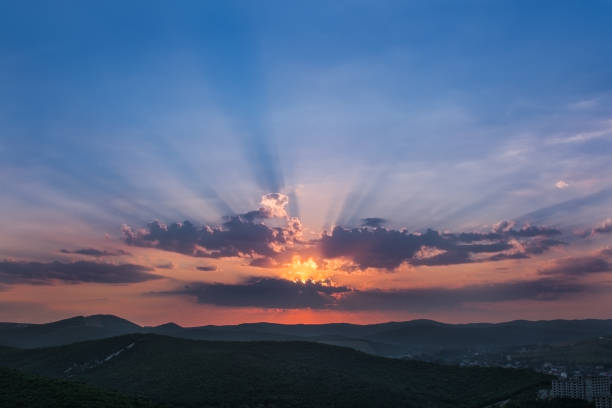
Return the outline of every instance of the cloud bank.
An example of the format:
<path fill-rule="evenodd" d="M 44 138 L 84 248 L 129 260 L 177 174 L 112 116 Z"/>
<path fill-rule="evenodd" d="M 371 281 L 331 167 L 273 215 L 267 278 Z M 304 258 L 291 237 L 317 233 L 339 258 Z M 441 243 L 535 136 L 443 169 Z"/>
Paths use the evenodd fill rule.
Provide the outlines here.
<path fill-rule="evenodd" d="M 120 249 L 114 250 L 101 250 L 93 248 L 81 248 L 73 250 L 63 249 L 59 252 L 66 254 L 75 254 L 96 257 L 118 256 L 129 255 L 131 254 L 126 251 Z"/>
<path fill-rule="evenodd" d="M 116 264 L 82 261 L 69 263 L 55 262 L 44 263 L 38 262 L 21 262 L 5 260 L 0 263 L 0 283 L 9 284 L 30 284 L 35 285 L 52 283 L 58 281 L 69 283 L 94 283 L 117 284 L 137 283 L 161 278 L 163 277 L 149 272 L 152 269 L 141 265 L 129 264 Z"/>
<path fill-rule="evenodd" d="M 278 193 L 263 195 L 258 209 L 241 214 L 229 216 L 219 225 L 209 225 L 197 226 L 188 221 L 166 225 L 156 221 L 148 224 L 146 228 L 138 230 L 126 225 L 122 227 L 123 239 L 129 245 L 155 248 L 196 257 L 218 258 L 233 257 L 250 258 L 250 265 L 262 267 L 275 267 L 291 258 L 289 254 L 306 252 L 322 259 L 345 258 L 361 269 L 380 268 L 392 271 L 403 263 L 432 266 L 527 258 L 532 255 L 543 253 L 552 247 L 565 244 L 554 238 L 562 233 L 558 229 L 540 226 L 527 225 L 517 228 L 513 221 L 503 221 L 494 225 L 491 231 L 450 233 L 430 229 L 423 232 L 410 232 L 406 230 L 385 228 L 386 219 L 375 217 L 363 218 L 361 227 L 353 228 L 337 226 L 330 232 L 322 232 L 321 238 L 308 241 L 302 240 L 302 224 L 298 218 L 289 216 L 287 209 L 289 202 L 288 196 Z"/>
<path fill-rule="evenodd" d="M 495 225 L 491 232 L 483 233 L 473 232 L 451 233 L 441 233 L 431 229 L 422 233 L 382 228 L 371 228 L 367 227 L 351 228 L 335 227 L 331 233 L 324 233 L 320 242 L 321 253 L 324 258 L 335 258 L 342 257 L 350 259 L 363 269 L 371 267 L 392 270 L 405 262 L 417 265 L 447 265 L 483 261 L 497 261 L 507 259 L 518 259 L 541 253 L 552 247 L 563 243 L 549 237 L 561 234 L 558 229 L 534 226 L 526 226 L 515 230 L 513 222 L 504 221 Z M 476 257 L 482 254 L 495 254 L 485 257 Z"/>
<path fill-rule="evenodd" d="M 435 287 L 431 288 L 414 288 L 391 290 L 374 289 L 368 290 L 358 290 L 343 286 L 333 286 L 329 282 L 293 281 L 277 278 L 251 277 L 237 284 L 199 282 L 190 284 L 176 290 L 154 293 L 154 295 L 180 295 L 196 297 L 197 303 L 228 307 L 246 307 L 292 309 L 323 309 L 360 311 L 369 310 L 400 310 L 419 312 L 456 307 L 470 303 L 485 303 L 524 300 L 553 301 L 583 293 L 592 293 L 603 289 L 566 279 L 553 277 L 543 277 L 531 280 L 520 280 L 498 283 L 471 285 L 458 288 Z"/>

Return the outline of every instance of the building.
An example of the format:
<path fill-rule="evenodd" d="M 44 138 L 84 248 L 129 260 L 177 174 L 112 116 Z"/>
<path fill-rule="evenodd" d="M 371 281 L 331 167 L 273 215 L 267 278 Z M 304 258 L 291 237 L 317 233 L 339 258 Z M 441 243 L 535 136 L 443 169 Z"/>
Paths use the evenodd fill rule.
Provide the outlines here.
<path fill-rule="evenodd" d="M 610 399 L 611 393 L 611 384 L 610 377 L 596 376 L 583 377 L 582 376 L 569 379 L 557 379 L 552 381 L 551 398 L 565 398 L 580 399 L 590 401 L 597 401 L 598 397 L 602 399 L 602 404 L 607 404 Z M 600 405 L 603 407 L 608 407 L 608 405 Z"/>
<path fill-rule="evenodd" d="M 587 401 L 592 401 L 598 397 L 611 397 L 611 382 L 610 377 L 598 376 L 594 376 L 592 377 L 585 377 L 585 394 Z"/>
<path fill-rule="evenodd" d="M 552 398 L 560 398 L 585 399 L 585 389 L 584 382 L 582 377 L 576 377 L 578 378 L 566 379 L 556 379 L 552 381 L 552 389 L 551 394 Z"/>
<path fill-rule="evenodd" d="M 594 398 L 595 406 L 597 408 L 612 408 L 612 396 L 599 396 Z"/>

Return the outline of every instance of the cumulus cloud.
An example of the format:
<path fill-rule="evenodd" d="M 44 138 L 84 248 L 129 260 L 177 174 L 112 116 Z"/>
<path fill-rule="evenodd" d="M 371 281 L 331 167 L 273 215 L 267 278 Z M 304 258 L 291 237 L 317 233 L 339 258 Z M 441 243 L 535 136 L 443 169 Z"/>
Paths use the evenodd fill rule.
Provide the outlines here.
<path fill-rule="evenodd" d="M 288 217 L 288 212 L 287 214 L 286 208 L 289 203 L 289 199 L 288 196 L 280 193 L 271 193 L 263 196 L 260 203 L 261 208 L 260 209 L 267 214 L 267 217 L 279 217 L 284 218 Z"/>
<path fill-rule="evenodd" d="M 101 250 L 93 248 L 80 248 L 73 250 L 63 249 L 59 252 L 66 254 L 74 254 L 90 256 L 94 257 L 117 256 L 130 255 L 130 253 L 126 251 L 120 249 L 112 250 Z"/>
<path fill-rule="evenodd" d="M 514 228 L 515 224 L 515 222 L 510 220 L 503 220 L 493 225 L 492 231 L 496 233 L 502 233 L 510 231 Z"/>
<path fill-rule="evenodd" d="M 434 230 L 428 230 L 423 233 L 411 233 L 405 230 L 378 228 L 373 229 L 365 227 L 349 229 L 337 226 L 331 233 L 324 233 L 320 241 L 321 255 L 326 258 L 346 257 L 352 260 L 362 269 L 370 267 L 392 270 L 405 262 L 417 265 L 445 265 L 483 261 L 473 256 L 479 254 L 497 254 L 485 259 L 492 261 L 507 259 L 518 259 L 533 254 L 541 253 L 552 247 L 563 243 L 548 237 L 560 234 L 559 230 L 552 228 L 526 225 L 519 229 L 514 229 L 514 223 L 506 220 L 495 225 L 491 232 L 440 233 Z M 439 251 L 432 256 L 426 257 L 422 256 L 424 248 Z"/>
<path fill-rule="evenodd" d="M 181 253 L 189 256 L 214 258 L 233 257 L 249 258 L 252 266 L 271 268 L 281 266 L 291 259 L 291 254 L 301 255 L 306 251 L 322 259 L 346 258 L 361 269 L 374 268 L 394 269 L 403 263 L 410 263 L 414 265 L 447 265 L 509 259 L 519 259 L 544 252 L 554 246 L 565 244 L 551 237 L 561 234 L 558 229 L 526 224 L 519 228 L 514 221 L 500 221 L 489 232 L 475 232 L 443 233 L 430 229 L 424 232 L 411 232 L 401 229 L 384 228 L 385 219 L 374 217 L 362 219 L 362 226 L 354 228 L 337 226 L 330 232 L 323 232 L 321 238 L 305 242 L 302 238 L 303 228 L 300 219 L 287 215 L 288 196 L 278 193 L 263 195 L 258 209 L 241 214 L 226 217 L 222 224 L 197 226 L 188 221 L 166 225 L 156 220 L 140 231 L 126 225 L 122 227 L 124 241 L 129 245 L 154 248 Z M 425 247 L 438 252 L 426 257 L 421 255 Z"/>
<path fill-rule="evenodd" d="M 152 222 L 144 229 L 136 230 L 126 225 L 122 226 L 123 238 L 128 245 L 157 248 L 197 257 L 219 258 L 228 257 L 273 258 L 298 242 L 302 234 L 302 226 L 299 219 L 287 216 L 286 207 L 289 201 L 286 195 L 276 193 L 263 196 L 259 210 L 227 217 L 220 226 L 211 225 L 197 226 L 188 221 L 166 225 L 156 221 Z M 271 218 L 280 218 L 284 224 L 280 226 L 269 226 L 264 221 Z"/>
<path fill-rule="evenodd" d="M 418 312 L 456 307 L 469 303 L 497 302 L 527 300 L 552 301 L 586 292 L 596 292 L 598 288 L 553 277 L 486 284 L 472 285 L 456 288 L 435 287 L 431 288 L 414 288 L 390 290 L 375 289 L 369 290 L 359 290 L 318 282 L 296 282 L 283 279 L 252 277 L 243 282 L 234 284 L 220 283 L 193 283 L 176 290 L 158 293 L 152 295 L 182 295 L 195 297 L 199 303 L 230 307 L 249 307 L 291 309 L 374 310 L 400 310 Z"/>
<path fill-rule="evenodd" d="M 289 202 L 289 196 L 279 193 L 270 193 L 261 197 L 260 206 L 257 210 L 251 211 L 241 215 L 245 220 L 253 221 L 258 219 L 263 220 L 273 218 L 282 218 L 286 219 L 290 218 L 287 209 Z"/>
<path fill-rule="evenodd" d="M 608 218 L 605 220 L 599 225 L 593 229 L 593 233 L 605 234 L 612 233 L 612 218 Z"/>
<path fill-rule="evenodd" d="M 71 283 L 105 283 L 109 284 L 124 283 L 137 283 L 162 278 L 161 276 L 151 273 L 151 268 L 133 264 L 115 264 L 84 261 L 64 263 L 58 261 L 45 263 L 37 262 L 21 262 L 5 260 L 0 263 L 0 283 L 9 284 L 50 284 L 56 281 Z"/>
<path fill-rule="evenodd" d="M 566 181 L 562 180 L 560 180 L 555 183 L 555 187 L 559 189 L 564 189 L 568 187 L 569 187 L 569 185 Z"/>

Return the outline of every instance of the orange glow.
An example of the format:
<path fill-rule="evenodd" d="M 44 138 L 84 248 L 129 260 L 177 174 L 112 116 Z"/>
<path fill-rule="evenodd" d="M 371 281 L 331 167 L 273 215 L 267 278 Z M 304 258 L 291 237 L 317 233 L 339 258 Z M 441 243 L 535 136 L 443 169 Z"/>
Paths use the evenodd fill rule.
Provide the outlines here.
<path fill-rule="evenodd" d="M 304 259 L 298 255 L 292 257 L 292 262 L 288 265 L 288 269 L 283 274 L 284 278 L 294 281 L 299 281 L 303 283 L 307 281 L 313 281 L 317 282 L 329 280 L 329 275 L 327 271 L 319 268 L 319 266 L 311 257 Z"/>

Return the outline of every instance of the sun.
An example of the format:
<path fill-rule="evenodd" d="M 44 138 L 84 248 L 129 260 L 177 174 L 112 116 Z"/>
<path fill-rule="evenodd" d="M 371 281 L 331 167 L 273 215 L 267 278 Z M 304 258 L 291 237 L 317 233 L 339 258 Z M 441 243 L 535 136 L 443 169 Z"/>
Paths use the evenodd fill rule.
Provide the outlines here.
<path fill-rule="evenodd" d="M 310 257 L 306 259 L 302 259 L 299 255 L 293 256 L 291 263 L 288 266 L 286 273 L 288 279 L 304 283 L 308 281 L 325 281 L 328 277 L 324 270 L 319 269 L 319 265 Z"/>

